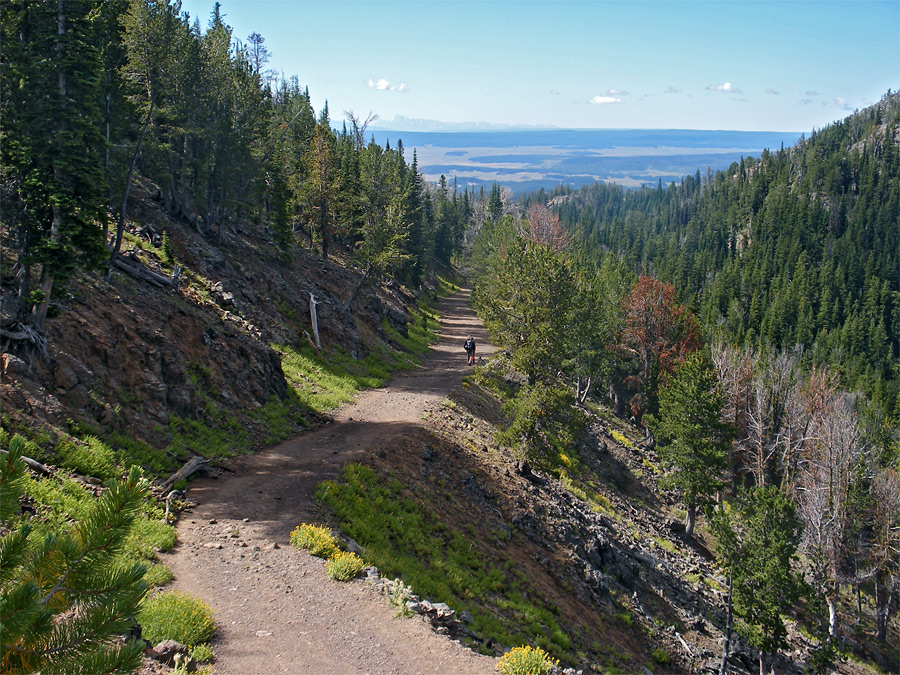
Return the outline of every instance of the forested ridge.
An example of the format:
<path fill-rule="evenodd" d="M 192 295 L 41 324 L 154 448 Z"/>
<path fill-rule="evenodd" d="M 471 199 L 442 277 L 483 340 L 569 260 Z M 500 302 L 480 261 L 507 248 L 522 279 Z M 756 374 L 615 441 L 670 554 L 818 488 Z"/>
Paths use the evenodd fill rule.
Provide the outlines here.
<path fill-rule="evenodd" d="M 2 221 L 2 445 L 10 449 L 0 464 L 4 625 L 2 672 L 133 670 L 144 648 L 138 639 L 120 641 L 148 588 L 172 578 L 153 551 L 175 544 L 162 504 L 145 498 L 151 481 L 160 495 L 188 484 L 182 470 L 279 442 L 322 420 L 361 386 L 376 386 L 434 338 L 434 273 L 461 262 L 473 283 L 473 301 L 501 352 L 464 380 L 441 410 L 448 450 L 424 446 L 381 454 L 395 502 L 411 509 L 410 494 L 435 517 L 434 556 L 408 555 L 398 538 L 396 554 L 446 577 L 450 538 L 469 571 L 486 569 L 493 552 L 526 551 L 557 596 L 545 596 L 525 573 L 511 585 L 492 574 L 480 591 L 513 630 L 503 645 L 490 630 L 477 637 L 490 653 L 512 646 L 520 631 L 569 663 L 609 672 L 680 667 L 748 671 L 750 654 L 771 669 L 856 672 L 849 656 L 892 668 L 900 597 L 900 396 L 900 96 L 895 94 L 788 147 L 674 184 L 632 191 L 607 184 L 537 193 L 514 205 L 501 185 L 477 195 L 450 183 L 426 184 L 401 144 L 380 146 L 366 137 L 375 115 L 314 109 L 301 81 L 271 73 L 263 35 L 235 36 L 216 5 L 208 18 L 187 18 L 171 0 L 8 0 L 0 13 L 0 217 Z M 466 526 L 448 527 L 440 501 L 462 510 Z M 582 626 L 580 602 L 598 620 Z M 575 613 L 555 615 L 573 597 Z M 447 473 L 427 475 L 438 459 Z"/>
<path fill-rule="evenodd" d="M 621 258 L 628 268 L 673 284 L 681 300 L 694 310 L 708 333 L 721 333 L 731 342 L 746 345 L 768 344 L 776 348 L 803 347 L 807 362 L 830 365 L 840 371 L 844 387 L 866 391 L 887 412 L 895 411 L 900 375 L 900 150 L 900 95 L 888 93 L 881 102 L 813 133 L 793 147 L 764 152 L 759 159 L 748 157 L 724 171 L 702 176 L 700 171 L 668 186 L 629 191 L 610 184 L 595 184 L 576 191 L 563 190 L 533 198 L 555 203 L 561 222 L 573 231 L 582 249 L 596 259 L 609 250 Z"/>
<path fill-rule="evenodd" d="M 334 245 L 352 253 L 365 281 L 395 275 L 414 286 L 437 265 L 446 265 L 457 248 L 473 207 L 468 192 L 459 193 L 444 182 L 435 187 L 424 185 L 415 157 L 408 163 L 402 145 L 381 147 L 365 137 L 371 120 L 346 110 L 340 132 L 326 105 L 318 114 L 311 108 L 309 92 L 295 78 L 277 78 L 266 66 L 269 56 L 264 37 L 254 33 L 245 40 L 233 35 L 216 5 L 205 27 L 180 12 L 180 2 L 113 0 L 109 2 L 29 2 L 5 2 L 0 24 L 2 32 L 2 216 L 4 224 L 5 280 L 16 289 L 15 306 L 7 305 L 3 326 L 19 337 L 24 326 L 41 334 L 50 303 L 77 268 L 102 271 L 118 263 L 124 233 L 134 212 L 133 188 L 138 181 L 151 181 L 154 197 L 172 220 L 186 224 L 218 245 L 239 222 L 288 252 L 298 239 L 318 248 L 324 260 Z"/>
<path fill-rule="evenodd" d="M 476 206 L 472 195 L 445 182 L 428 186 L 401 146 L 380 146 L 366 138 L 371 120 L 347 110 L 335 121 L 327 108 L 314 112 L 307 89 L 266 69 L 268 54 L 263 36 L 236 37 L 215 4 L 207 23 L 184 16 L 176 0 L 11 0 L 0 7 L 0 352 L 0 408 L 1 673 L 134 672 L 146 646 L 134 632 L 150 586 L 168 584 L 173 574 L 156 556 L 176 543 L 169 513 L 192 471 L 279 441 L 318 423 L 362 386 L 376 386 L 426 351 L 438 322 L 429 305 L 446 286 L 435 274 L 446 273 Z"/>
<path fill-rule="evenodd" d="M 860 623 L 865 594 L 874 608 L 874 643 L 884 646 L 900 583 L 897 410 L 900 314 L 900 227 L 900 95 L 888 93 L 879 103 L 811 135 L 796 146 L 745 159 L 720 173 L 688 176 L 680 184 L 630 191 L 604 184 L 529 195 L 522 211 L 489 221 L 480 231 L 472 256 L 475 302 L 496 342 L 509 348 L 511 364 L 526 375 L 526 382 L 508 395 L 509 424 L 499 436 L 525 460 L 570 480 L 570 447 L 592 415 L 591 396 L 644 430 L 643 458 L 659 457 L 658 486 L 685 508 L 684 531 L 689 539 L 701 512 L 717 541 L 714 555 L 730 576 L 729 600 L 738 633 L 757 650 L 761 673 L 787 643 L 786 614 L 804 622 L 819 641 L 806 663 L 820 673 L 837 659 L 848 632 L 849 613 Z"/>

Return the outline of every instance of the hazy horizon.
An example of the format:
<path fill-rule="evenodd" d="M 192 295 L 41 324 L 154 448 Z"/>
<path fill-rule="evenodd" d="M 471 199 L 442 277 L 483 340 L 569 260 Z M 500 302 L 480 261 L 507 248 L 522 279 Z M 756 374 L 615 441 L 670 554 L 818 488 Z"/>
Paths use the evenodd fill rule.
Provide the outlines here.
<path fill-rule="evenodd" d="M 590 129 L 586 130 L 554 129 L 438 131 L 393 131 L 370 128 L 370 137 L 380 145 L 390 144 L 394 148 L 401 139 L 408 162 L 415 155 L 419 171 L 427 182 L 436 182 L 442 175 L 467 187 L 477 187 L 499 182 L 518 192 L 566 184 L 575 187 L 596 181 L 613 182 L 630 188 L 677 181 L 689 174 L 723 169 L 743 157 L 760 155 L 764 149 L 774 150 L 795 144 L 803 135 L 795 132 L 760 132 L 708 130 L 615 129 L 607 130 Z"/>

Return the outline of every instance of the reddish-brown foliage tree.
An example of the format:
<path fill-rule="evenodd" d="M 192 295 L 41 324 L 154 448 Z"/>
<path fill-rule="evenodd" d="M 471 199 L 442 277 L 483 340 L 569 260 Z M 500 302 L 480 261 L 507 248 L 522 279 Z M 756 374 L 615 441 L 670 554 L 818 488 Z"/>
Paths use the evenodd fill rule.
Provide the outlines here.
<path fill-rule="evenodd" d="M 652 277 L 642 275 L 630 293 L 623 301 L 623 308 L 626 314 L 625 327 L 618 336 L 617 344 L 618 350 L 636 360 L 636 370 L 626 378 L 626 385 L 637 392 L 633 398 L 631 406 L 634 417 L 638 422 L 646 412 L 656 412 L 657 389 L 684 359 L 701 347 L 702 341 L 695 317 L 677 301 L 674 287 L 670 284 L 661 282 Z"/>
<path fill-rule="evenodd" d="M 525 238 L 538 244 L 544 245 L 556 252 L 562 251 L 572 243 L 574 236 L 559 223 L 559 215 L 550 211 L 547 207 L 540 204 L 532 204 L 527 211 L 525 222 L 520 225 L 519 232 Z"/>

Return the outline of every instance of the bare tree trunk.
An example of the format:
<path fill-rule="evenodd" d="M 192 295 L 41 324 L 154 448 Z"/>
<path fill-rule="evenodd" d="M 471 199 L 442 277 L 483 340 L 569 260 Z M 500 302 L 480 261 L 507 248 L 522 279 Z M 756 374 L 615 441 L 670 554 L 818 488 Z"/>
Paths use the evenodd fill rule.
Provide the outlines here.
<path fill-rule="evenodd" d="M 725 639 L 723 647 L 723 651 L 719 675 L 726 675 L 727 669 L 727 659 L 729 654 L 732 630 L 733 612 L 733 560 L 729 570 L 727 613 Z"/>
<path fill-rule="evenodd" d="M 317 350 L 321 350 L 320 338 L 319 334 L 316 308 L 317 302 L 314 295 L 310 291 L 310 302 L 309 302 L 311 318 L 311 322 L 313 333 L 315 340 L 315 345 Z"/>
<path fill-rule="evenodd" d="M 592 378 L 589 376 L 585 379 L 579 375 L 576 381 L 576 403 L 579 405 L 583 405 L 586 401 L 591 385 Z"/>
<path fill-rule="evenodd" d="M 837 612 L 834 598 L 831 593 L 826 593 L 826 599 L 829 615 L 829 628 L 828 630 L 829 638 L 834 639 L 837 637 Z"/>
<path fill-rule="evenodd" d="M 132 178 L 146 133 L 151 122 L 154 106 L 154 102 L 151 97 L 150 105 L 147 115 L 136 145 L 128 171 L 126 175 L 122 199 L 120 204 L 119 215 L 117 224 L 115 241 L 111 249 L 110 261 L 108 263 L 110 267 L 119 254 L 123 237 L 128 202 Z"/>
<path fill-rule="evenodd" d="M 691 504 L 687 506 L 687 510 L 685 520 L 685 534 L 688 539 L 692 538 L 696 517 L 696 505 Z"/>
<path fill-rule="evenodd" d="M 887 638 L 887 630 L 889 625 L 891 606 L 893 602 L 894 588 L 894 584 L 889 583 L 888 574 L 881 573 L 876 577 L 875 590 L 876 614 L 876 639 L 881 643 L 885 643 Z"/>

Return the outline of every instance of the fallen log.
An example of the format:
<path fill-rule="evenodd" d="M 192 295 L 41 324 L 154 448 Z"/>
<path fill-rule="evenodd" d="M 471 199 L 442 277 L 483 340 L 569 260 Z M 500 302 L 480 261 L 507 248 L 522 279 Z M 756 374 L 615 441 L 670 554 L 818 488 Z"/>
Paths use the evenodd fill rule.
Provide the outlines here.
<path fill-rule="evenodd" d="M 55 471 L 35 460 L 21 454 L 20 459 L 31 469 L 46 476 L 54 476 L 56 475 Z M 6 450 L 0 449 L 0 455 L 7 455 L 10 453 Z"/>
<path fill-rule="evenodd" d="M 208 460 L 200 456 L 194 456 L 189 460 L 177 471 L 168 478 L 163 484 L 163 488 L 167 489 L 177 481 L 185 479 L 198 472 L 205 471 L 208 466 Z"/>
<path fill-rule="evenodd" d="M 152 271 L 148 268 L 136 258 L 132 257 L 124 257 L 118 256 L 112 262 L 112 266 L 121 271 L 133 277 L 147 282 L 159 287 L 177 288 L 179 283 L 180 275 L 180 267 L 177 265 L 175 271 L 171 277 L 165 276 Z"/>

